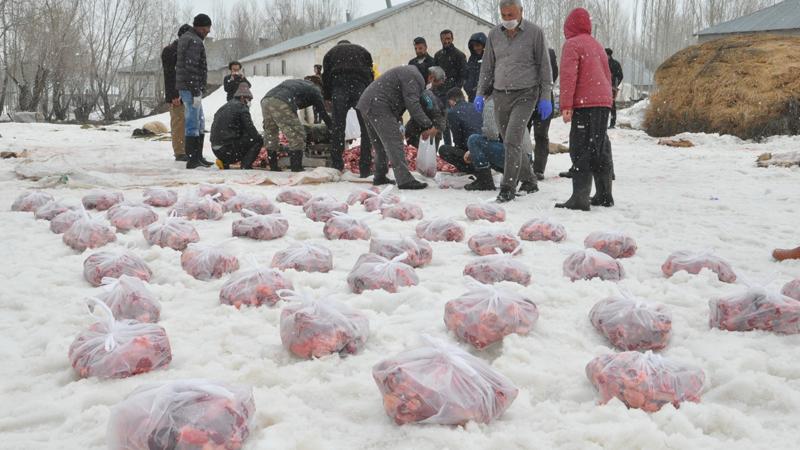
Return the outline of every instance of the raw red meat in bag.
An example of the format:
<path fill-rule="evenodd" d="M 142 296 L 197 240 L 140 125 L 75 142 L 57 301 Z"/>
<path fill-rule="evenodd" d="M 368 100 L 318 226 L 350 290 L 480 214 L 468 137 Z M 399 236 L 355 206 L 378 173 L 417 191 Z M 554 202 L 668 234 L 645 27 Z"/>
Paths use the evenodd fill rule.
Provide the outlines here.
<path fill-rule="evenodd" d="M 149 244 L 159 246 L 163 248 L 171 248 L 175 250 L 182 251 L 191 243 L 199 242 L 200 238 L 195 228 L 186 220 L 176 217 L 174 214 L 166 218 L 162 222 L 152 224 L 143 230 L 144 237 Z"/>
<path fill-rule="evenodd" d="M 75 206 L 72 206 L 65 204 L 60 201 L 53 200 L 43 205 L 35 210 L 35 218 L 38 219 L 50 221 L 61 213 L 72 210 L 76 210 Z"/>
<path fill-rule="evenodd" d="M 242 386 L 232 386 L 209 380 L 195 379 L 145 385 L 136 389 L 124 400 L 111 409 L 107 434 L 109 448 L 123 450 L 240 450 L 249 435 L 255 411 L 255 404 L 251 388 Z"/>
<path fill-rule="evenodd" d="M 785 284 L 782 289 L 782 294 L 786 296 L 794 299 L 800 301 L 800 278 L 799 278 Z"/>
<path fill-rule="evenodd" d="M 162 188 L 150 188 L 143 191 L 144 203 L 154 207 L 168 207 L 174 205 L 178 199 L 178 195 L 176 191 Z"/>
<path fill-rule="evenodd" d="M 232 225 L 232 235 L 239 237 L 246 237 L 257 240 L 272 240 L 280 238 L 286 235 L 289 227 L 289 223 L 287 219 L 280 214 L 261 215 L 247 209 L 241 213 L 248 217 L 234 221 Z"/>
<path fill-rule="evenodd" d="M 89 248 L 98 248 L 116 240 L 116 235 L 103 219 L 99 217 L 91 217 L 83 210 L 82 217 L 76 220 L 62 236 L 62 240 L 66 245 L 75 250 L 81 252 Z"/>
<path fill-rule="evenodd" d="M 299 188 L 288 188 L 279 192 L 276 198 L 277 202 L 285 203 L 296 206 L 302 206 L 308 201 L 312 198 L 312 195 L 306 191 Z"/>
<path fill-rule="evenodd" d="M 590 313 L 590 320 L 593 326 L 615 347 L 621 350 L 634 351 L 659 350 L 665 348 L 671 335 L 671 316 L 662 305 L 645 303 L 630 296 L 623 295 L 605 299 L 595 304 Z"/>
<path fill-rule="evenodd" d="M 777 291 L 757 286 L 753 286 L 739 293 L 709 301 L 710 312 L 709 327 L 732 331 L 745 331 L 760 330 L 773 332 L 781 334 L 800 334 L 800 302 Z"/>
<path fill-rule="evenodd" d="M 390 260 L 381 256 L 371 253 L 361 255 L 346 279 L 353 293 L 359 294 L 367 290 L 377 290 L 381 289 L 391 293 L 396 293 L 400 287 L 413 286 L 420 284 L 413 267 L 401 262 L 408 255 L 402 254 Z"/>
<path fill-rule="evenodd" d="M 333 212 L 347 213 L 349 208 L 347 204 L 330 198 L 311 198 L 303 207 L 303 209 L 309 219 L 316 222 L 326 222 L 333 217 Z"/>
<path fill-rule="evenodd" d="M 318 272 L 327 273 L 332 269 L 333 261 L 333 256 L 331 251 L 327 248 L 317 244 L 303 242 L 295 244 L 284 250 L 275 253 L 272 260 L 271 267 L 283 270 L 292 269 L 304 272 Z"/>
<path fill-rule="evenodd" d="M 114 206 L 107 211 L 107 218 L 111 224 L 115 226 L 118 231 L 128 231 L 132 229 L 140 229 L 158 221 L 158 214 L 149 206 L 141 204 L 126 204 L 122 203 Z"/>
<path fill-rule="evenodd" d="M 490 284 L 505 281 L 514 282 L 526 286 L 530 284 L 532 276 L 530 271 L 524 263 L 514 257 L 519 252 L 505 254 L 501 252 L 496 254 L 481 256 L 466 265 L 462 275 L 471 277 L 484 284 Z"/>
<path fill-rule="evenodd" d="M 439 340 L 427 338 L 424 347 L 406 351 L 380 362 L 372 368 L 373 377 L 383 397 L 383 402 L 386 413 L 398 425 L 413 423 L 451 425 L 463 425 L 470 421 L 488 423 L 500 417 L 508 408 L 518 395 L 518 389 L 510 380 L 490 367 L 487 363 L 459 348 Z"/>
<path fill-rule="evenodd" d="M 432 259 L 433 248 L 427 241 L 414 237 L 407 237 L 398 239 L 376 238 L 372 239 L 370 243 L 370 252 L 381 256 L 387 259 L 392 259 L 404 253 L 408 256 L 400 261 L 413 267 L 418 268 L 430 263 Z"/>
<path fill-rule="evenodd" d="M 374 196 L 381 193 L 381 188 L 377 186 L 370 186 L 369 188 L 363 187 L 358 187 L 351 192 L 348 197 L 346 201 L 348 205 L 352 206 L 358 203 L 363 204 L 365 200 Z"/>
<path fill-rule="evenodd" d="M 35 190 L 23 193 L 16 198 L 11 207 L 11 211 L 26 212 L 35 212 L 37 209 L 54 200 L 53 196 L 44 192 Z"/>
<path fill-rule="evenodd" d="M 184 270 L 190 275 L 199 280 L 206 281 L 211 279 L 220 278 L 226 274 L 233 272 L 239 269 L 239 262 L 235 255 L 231 254 L 228 250 L 224 248 L 224 243 L 217 245 L 204 245 L 196 243 L 190 243 L 182 253 L 181 258 L 181 264 Z"/>
<path fill-rule="evenodd" d="M 699 402 L 705 379 L 705 374 L 701 369 L 676 363 L 650 351 L 643 353 L 636 351 L 627 351 L 621 353 L 599 356 L 590 361 L 586 367 L 586 375 L 601 397 L 598 403 L 603 404 L 616 397 L 629 408 L 635 408 L 654 413 L 671 402 L 677 409 L 683 401 Z"/>
<path fill-rule="evenodd" d="M 50 229 L 53 233 L 60 234 L 65 233 L 72 225 L 76 221 L 84 216 L 84 212 L 77 210 L 68 210 L 54 217 L 50 222 Z"/>
<path fill-rule="evenodd" d="M 432 220 L 424 220 L 417 224 L 416 229 L 416 233 L 419 238 L 431 241 L 439 241 L 462 242 L 465 236 L 465 229 L 462 225 L 455 221 L 450 219 L 436 219 Z"/>
<path fill-rule="evenodd" d="M 230 212 L 240 212 L 246 209 L 262 215 L 266 215 L 280 213 L 279 209 L 268 197 L 248 194 L 239 194 L 225 202 L 225 209 Z"/>
<path fill-rule="evenodd" d="M 394 204 L 388 205 L 381 207 L 381 213 L 384 218 L 390 218 L 402 221 L 418 220 L 423 218 L 423 210 L 417 205 L 405 202 L 399 202 Z"/>
<path fill-rule="evenodd" d="M 563 225 L 547 219 L 533 219 L 523 224 L 519 231 L 519 235 L 520 239 L 528 241 L 544 241 L 561 242 L 566 239 L 566 231 Z"/>
<path fill-rule="evenodd" d="M 365 210 L 369 212 L 378 211 L 385 207 L 399 203 L 401 201 L 400 197 L 392 192 L 394 188 L 393 186 L 388 186 L 378 192 L 377 194 L 369 195 L 362 203 L 365 208 Z"/>
<path fill-rule="evenodd" d="M 716 273 L 720 281 L 728 283 L 734 283 L 737 278 L 736 273 L 727 261 L 708 252 L 702 252 L 696 253 L 688 251 L 677 251 L 670 255 L 661 268 L 664 274 L 669 277 L 682 270 L 692 274 L 699 274 L 703 269 L 707 269 Z"/>
<path fill-rule="evenodd" d="M 225 282 L 219 294 L 220 302 L 239 308 L 243 306 L 260 306 L 264 305 L 273 306 L 280 300 L 279 291 L 293 289 L 292 282 L 285 278 L 281 272 L 272 269 L 260 267 L 254 263 L 252 268 L 234 273 L 229 280 Z"/>
<path fill-rule="evenodd" d="M 498 249 L 504 253 L 511 253 L 517 251 L 518 247 L 521 252 L 521 241 L 509 230 L 488 230 L 473 235 L 468 241 L 469 248 L 476 254 L 482 256 L 496 254 Z"/>
<path fill-rule="evenodd" d="M 486 220 L 490 222 L 504 222 L 506 219 L 506 212 L 504 208 L 496 204 L 488 202 L 481 203 L 477 203 L 466 206 L 465 210 L 465 214 L 467 218 L 474 221 L 481 220 Z"/>
<path fill-rule="evenodd" d="M 200 197 L 209 196 L 216 199 L 219 203 L 224 203 L 236 196 L 236 192 L 231 188 L 222 184 L 202 184 L 197 187 L 196 193 Z"/>
<path fill-rule="evenodd" d="M 506 336 L 512 334 L 528 335 L 539 316 L 538 309 L 532 301 L 517 293 L 507 290 L 484 284 L 468 279 L 468 287 L 469 291 L 457 299 L 449 301 L 445 306 L 444 322 L 448 330 L 453 331 L 459 339 L 470 344 L 477 349 L 481 350 L 493 344 L 501 341 Z"/>
<path fill-rule="evenodd" d="M 567 257 L 563 264 L 563 271 L 564 275 L 574 281 L 583 279 L 588 280 L 593 278 L 597 278 L 608 281 L 618 281 L 624 278 L 625 274 L 624 268 L 620 262 L 608 255 L 600 252 L 592 248 L 578 251 Z"/>
<path fill-rule="evenodd" d="M 144 323 L 132 320 L 115 320 L 111 311 L 101 300 L 93 299 L 95 309 L 101 311 L 102 316 L 94 316 L 100 320 L 90 326 L 87 330 L 79 334 L 70 346 L 68 355 L 72 366 L 81 378 L 93 377 L 104 378 L 124 378 L 167 366 L 172 358 L 170 345 L 164 328 L 152 323 Z"/>
<path fill-rule="evenodd" d="M 124 199 L 123 194 L 119 192 L 103 191 L 95 191 L 88 194 L 82 198 L 82 203 L 85 209 L 95 209 L 99 211 L 104 211 L 109 209 L 116 204 L 121 203 Z"/>
<path fill-rule="evenodd" d="M 224 215 L 224 206 L 217 201 L 219 193 L 214 196 L 209 196 L 197 197 L 191 196 L 180 200 L 170 212 L 170 216 L 173 212 L 178 216 L 191 220 L 221 220 Z"/>
<path fill-rule="evenodd" d="M 371 231 L 368 225 L 363 221 L 352 216 L 334 211 L 333 217 L 326 222 L 323 231 L 326 238 L 330 240 L 369 240 L 371 236 Z"/>
<path fill-rule="evenodd" d="M 148 288 L 146 283 L 138 278 L 123 274 L 117 278 L 103 278 L 101 289 L 104 291 L 95 297 L 102 301 L 108 306 L 116 320 L 133 320 L 152 323 L 159 322 L 161 308 L 157 298 Z"/>
<path fill-rule="evenodd" d="M 358 353 L 364 346 L 369 334 L 369 321 L 364 314 L 332 299 L 319 299 L 289 291 L 284 291 L 281 298 L 290 301 L 281 312 L 280 335 L 284 347 L 297 357 L 311 359 L 337 353 L 341 356 Z"/>
<path fill-rule="evenodd" d="M 625 258 L 632 257 L 636 252 L 638 247 L 634 239 L 626 234 L 619 232 L 593 232 L 587 236 L 584 242 L 585 248 L 593 248 L 614 258 Z"/>
<path fill-rule="evenodd" d="M 128 252 L 119 252 L 104 251 L 91 254 L 84 262 L 84 276 L 87 281 L 94 286 L 101 286 L 103 278 L 118 278 L 123 275 L 127 275 L 135 277 L 148 282 L 152 276 L 152 272 L 145 262 L 139 257 Z"/>

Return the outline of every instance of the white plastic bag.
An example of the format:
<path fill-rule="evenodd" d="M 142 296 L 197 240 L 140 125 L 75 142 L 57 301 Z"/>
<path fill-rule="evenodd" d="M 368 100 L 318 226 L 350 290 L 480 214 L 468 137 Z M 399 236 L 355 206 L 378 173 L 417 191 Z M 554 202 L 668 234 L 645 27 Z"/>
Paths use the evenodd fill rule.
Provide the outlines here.
<path fill-rule="evenodd" d="M 649 304 L 626 294 L 607 298 L 595 304 L 590 312 L 590 323 L 616 348 L 625 351 L 634 351 L 659 350 L 665 348 L 671 335 L 672 317 L 661 304 Z"/>
<path fill-rule="evenodd" d="M 77 209 L 76 207 L 66 204 L 61 201 L 53 200 L 43 205 L 35 210 L 35 218 L 37 219 L 50 221 L 51 220 L 60 214 L 64 212 Z"/>
<path fill-rule="evenodd" d="M 327 273 L 332 269 L 333 263 L 333 256 L 331 251 L 327 248 L 321 245 L 307 242 L 299 242 L 282 251 L 275 253 L 272 260 L 271 267 L 283 270 L 292 269 L 303 272 L 316 272 Z"/>
<path fill-rule="evenodd" d="M 309 219 L 316 222 L 326 222 L 333 217 L 333 212 L 347 213 L 349 209 L 347 203 L 341 202 L 334 199 L 325 197 L 326 198 L 313 198 L 304 204 L 303 209 Z"/>
<path fill-rule="evenodd" d="M 220 278 L 226 274 L 238 270 L 239 266 L 239 262 L 235 255 L 230 252 L 224 247 L 224 242 L 218 245 L 204 245 L 196 243 L 189 244 L 186 249 L 182 252 L 181 259 L 181 264 L 184 270 L 190 275 L 199 280 L 207 281 L 211 279 Z"/>
<path fill-rule="evenodd" d="M 223 184 L 200 184 L 196 190 L 196 196 L 202 197 L 209 196 L 215 199 L 220 203 L 224 203 L 232 198 L 236 196 L 236 192 L 231 188 Z"/>
<path fill-rule="evenodd" d="M 194 243 L 200 240 L 199 234 L 191 223 L 181 218 L 178 218 L 174 213 L 161 222 L 152 224 L 143 230 L 144 239 L 151 245 L 156 245 L 165 248 L 170 248 L 180 251 L 185 250 L 189 243 Z"/>
<path fill-rule="evenodd" d="M 54 200 L 53 196 L 42 191 L 33 190 L 23 193 L 16 198 L 11 207 L 11 211 L 26 212 L 35 212 L 37 209 Z"/>
<path fill-rule="evenodd" d="M 246 216 L 244 219 L 237 220 L 232 223 L 232 235 L 236 237 L 246 237 L 257 240 L 272 240 L 280 238 L 286 235 L 289 227 L 289 223 L 287 219 L 279 214 L 261 215 L 248 209 L 244 209 L 241 213 Z"/>
<path fill-rule="evenodd" d="M 759 330 L 773 332 L 781 334 L 800 334 L 800 301 L 787 296 L 778 291 L 760 286 L 751 286 L 735 294 L 709 301 L 710 313 L 709 323 L 710 327 L 731 331 L 746 331 Z"/>
<path fill-rule="evenodd" d="M 230 212 L 240 212 L 246 209 L 261 215 L 278 214 L 280 210 L 268 197 L 249 194 L 238 194 L 224 203 L 225 209 Z"/>
<path fill-rule="evenodd" d="M 414 237 L 406 237 L 397 239 L 387 238 L 373 238 L 370 243 L 370 252 L 381 256 L 387 259 L 392 259 L 404 253 L 408 256 L 400 261 L 413 267 L 418 268 L 431 263 L 433 250 L 431 245 L 427 241 Z"/>
<path fill-rule="evenodd" d="M 468 219 L 473 221 L 482 220 L 486 220 L 490 222 L 504 222 L 506 219 L 506 210 L 501 206 L 491 202 L 482 202 L 480 203 L 475 203 L 467 205 L 465 209 L 465 214 Z"/>
<path fill-rule="evenodd" d="M 549 219 L 532 219 L 521 226 L 518 234 L 520 239 L 528 241 L 544 241 L 561 242 L 565 240 L 567 236 L 564 226 Z"/>
<path fill-rule="evenodd" d="M 598 251 L 602 252 L 614 258 L 626 258 L 634 256 L 638 248 L 635 240 L 630 236 L 623 232 L 594 232 L 588 235 L 584 242 L 585 248 L 593 248 Z"/>
<path fill-rule="evenodd" d="M 54 217 L 50 222 L 50 229 L 53 233 L 60 234 L 65 233 L 74 223 L 76 221 L 85 216 L 81 210 L 68 210 Z"/>
<path fill-rule="evenodd" d="M 158 221 L 158 215 L 152 207 L 142 204 L 119 203 L 110 208 L 107 213 L 107 218 L 116 229 L 123 232 L 133 229 L 140 229 Z"/>
<path fill-rule="evenodd" d="M 410 203 L 401 201 L 397 203 L 381 206 L 381 213 L 384 218 L 390 218 L 402 221 L 419 220 L 423 218 L 424 214 L 420 206 Z"/>
<path fill-rule="evenodd" d="M 530 284 L 532 277 L 531 272 L 522 260 L 514 258 L 518 251 L 511 253 L 503 253 L 497 249 L 497 253 L 488 255 L 481 256 L 466 265 L 463 271 L 463 275 L 469 276 L 482 283 L 487 284 L 491 284 L 505 281 L 514 282 L 526 286 Z"/>
<path fill-rule="evenodd" d="M 273 306 L 281 299 L 279 293 L 282 289 L 292 290 L 293 286 L 290 280 L 286 279 L 281 272 L 265 267 L 261 267 L 253 260 L 249 269 L 235 272 L 221 288 L 219 296 L 221 303 L 231 305 L 238 309 L 244 306 L 252 306 L 256 307 L 264 305 Z"/>
<path fill-rule="evenodd" d="M 465 229 L 463 225 L 451 219 L 436 219 L 432 220 L 425 220 L 418 223 L 415 230 L 418 237 L 430 241 L 438 241 L 461 242 L 465 236 Z"/>
<path fill-rule="evenodd" d="M 103 278 L 118 278 L 123 275 L 127 275 L 135 277 L 148 282 L 152 276 L 152 272 L 143 259 L 129 252 L 120 252 L 102 251 L 93 254 L 86 258 L 84 262 L 84 276 L 87 281 L 94 286 L 101 286 Z"/>
<path fill-rule="evenodd" d="M 116 240 L 116 235 L 103 219 L 99 217 L 92 217 L 84 210 L 81 218 L 77 219 L 62 236 L 62 241 L 68 246 L 75 250 L 81 252 L 89 248 L 98 248 Z"/>
<path fill-rule="evenodd" d="M 95 209 L 99 211 L 104 211 L 109 209 L 116 204 L 121 203 L 124 199 L 123 194 L 119 192 L 103 191 L 94 191 L 82 197 L 82 203 L 85 209 Z"/>
<path fill-rule="evenodd" d="M 214 196 L 207 195 L 202 197 L 193 196 L 189 196 L 178 201 L 170 212 L 170 216 L 174 213 L 178 216 L 191 220 L 221 220 L 224 215 L 224 206 L 217 201 L 221 198 L 220 194 L 214 194 Z"/>
<path fill-rule="evenodd" d="M 103 278 L 99 294 L 95 297 L 104 302 L 112 312 L 115 320 L 135 320 L 139 322 L 155 323 L 159 321 L 161 308 L 157 298 L 148 288 L 146 283 L 138 278 L 123 274 L 117 278 Z"/>
<path fill-rule="evenodd" d="M 433 137 L 429 139 L 420 139 L 416 162 L 417 171 L 422 175 L 429 178 L 433 178 L 436 176 L 437 168 L 437 155 L 436 148 Z"/>
<path fill-rule="evenodd" d="M 276 197 L 276 201 L 296 206 L 302 206 L 313 197 L 309 192 L 299 188 L 287 188 L 280 191 Z"/>
<path fill-rule="evenodd" d="M 617 260 L 590 247 L 589 249 L 581 250 L 574 253 L 567 257 L 563 264 L 563 274 L 573 281 L 580 280 L 588 280 L 593 278 L 597 278 L 608 281 L 618 281 L 624 278 L 625 272 L 621 263 Z"/>
<path fill-rule="evenodd" d="M 390 260 L 372 253 L 361 255 L 348 275 L 347 280 L 352 292 L 359 294 L 367 290 L 377 290 L 382 289 L 391 293 L 396 293 L 400 287 L 419 285 L 419 279 L 412 267 L 400 261 L 408 256 L 404 253 Z"/>
<path fill-rule="evenodd" d="M 380 190 L 378 194 L 371 190 L 372 194 L 367 193 L 367 198 L 361 201 L 367 212 L 378 211 L 385 207 L 399 203 L 401 200 L 399 196 L 393 193 L 394 187 L 390 185 Z"/>
<path fill-rule="evenodd" d="M 346 203 L 351 206 L 352 206 L 358 203 L 363 204 L 365 200 L 374 196 L 381 193 L 382 189 L 377 186 L 371 186 L 369 187 L 356 187 L 348 196 Z"/>
<path fill-rule="evenodd" d="M 521 251 L 521 241 L 514 235 L 512 231 L 505 229 L 495 229 L 493 230 L 488 230 L 477 233 L 468 239 L 468 247 L 476 254 L 482 256 L 496 254 L 498 249 L 504 253 L 511 253 L 517 251 Z"/>
<path fill-rule="evenodd" d="M 679 271 L 683 270 L 690 274 L 699 274 L 703 269 L 707 269 L 716 273 L 720 281 L 728 283 L 733 283 L 737 281 L 737 276 L 734 270 L 728 262 L 708 251 L 697 252 L 685 251 L 678 251 L 671 254 L 662 266 L 662 271 L 666 277 L 670 277 Z"/>
<path fill-rule="evenodd" d="M 800 277 L 787 283 L 783 287 L 781 293 L 786 296 L 794 299 L 800 301 Z"/>
<path fill-rule="evenodd" d="M 352 216 L 334 211 L 332 218 L 327 221 L 324 227 L 323 232 L 327 240 L 369 240 L 371 236 L 371 231 L 369 227 L 364 221 Z"/>
<path fill-rule="evenodd" d="M 145 204 L 155 207 L 168 207 L 174 205 L 178 199 L 178 195 L 176 191 L 162 188 L 152 188 L 144 190 L 143 195 Z"/>

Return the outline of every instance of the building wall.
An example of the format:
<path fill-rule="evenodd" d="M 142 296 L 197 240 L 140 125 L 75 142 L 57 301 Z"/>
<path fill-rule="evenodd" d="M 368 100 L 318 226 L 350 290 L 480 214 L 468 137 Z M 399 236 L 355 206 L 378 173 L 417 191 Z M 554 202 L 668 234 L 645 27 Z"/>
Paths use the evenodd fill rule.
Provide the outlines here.
<path fill-rule="evenodd" d="M 718 34 L 704 35 L 698 36 L 698 43 L 703 43 L 722 38 L 730 37 L 738 35 L 751 34 L 770 34 L 788 36 L 800 36 L 800 29 L 794 29 L 792 30 L 785 30 L 773 31 L 761 33 L 740 33 L 722 34 Z"/>
<path fill-rule="evenodd" d="M 252 61 L 244 63 L 245 76 L 289 76 L 301 78 L 305 76 L 313 74 L 313 65 L 316 64 L 313 49 L 308 48 L 296 50 L 272 57 Z M 285 74 L 282 68 L 285 63 Z M 269 73 L 267 73 L 267 65 L 269 65 Z"/>

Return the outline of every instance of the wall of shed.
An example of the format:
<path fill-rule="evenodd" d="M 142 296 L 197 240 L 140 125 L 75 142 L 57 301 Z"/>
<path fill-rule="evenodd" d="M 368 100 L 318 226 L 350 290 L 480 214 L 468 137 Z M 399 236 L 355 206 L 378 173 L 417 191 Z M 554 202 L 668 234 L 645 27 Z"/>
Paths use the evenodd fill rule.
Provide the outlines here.
<path fill-rule="evenodd" d="M 782 30 L 765 32 L 751 33 L 736 33 L 716 34 L 702 35 L 698 36 L 698 43 L 703 43 L 722 38 L 730 37 L 738 35 L 755 34 L 768 34 L 788 36 L 800 36 L 800 29 L 794 29 L 790 30 Z"/>

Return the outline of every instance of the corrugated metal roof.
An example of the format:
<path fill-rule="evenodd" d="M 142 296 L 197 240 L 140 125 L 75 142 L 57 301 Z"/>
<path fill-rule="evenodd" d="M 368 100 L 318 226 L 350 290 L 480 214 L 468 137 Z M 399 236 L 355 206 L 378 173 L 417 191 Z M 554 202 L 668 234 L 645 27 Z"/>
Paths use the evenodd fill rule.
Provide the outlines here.
<path fill-rule="evenodd" d="M 771 31 L 800 29 L 800 0 L 787 0 L 780 3 L 745 16 L 727 22 L 721 23 L 701 31 L 697 33 L 698 36 L 703 35 L 709 35 Z"/>

